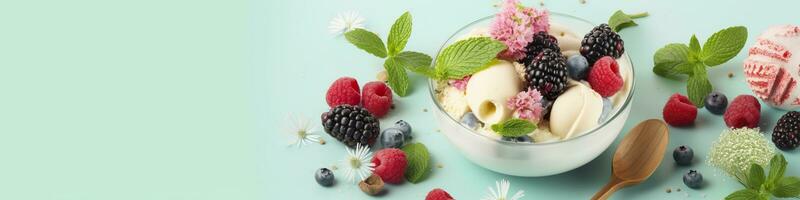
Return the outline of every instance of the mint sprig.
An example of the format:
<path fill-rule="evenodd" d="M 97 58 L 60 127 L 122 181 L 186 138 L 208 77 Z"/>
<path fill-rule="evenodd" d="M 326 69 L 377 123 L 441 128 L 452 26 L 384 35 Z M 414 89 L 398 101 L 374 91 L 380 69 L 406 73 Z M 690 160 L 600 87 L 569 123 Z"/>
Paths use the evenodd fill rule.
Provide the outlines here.
<path fill-rule="evenodd" d="M 760 200 L 768 200 L 772 196 L 780 198 L 800 198 L 800 178 L 792 176 L 790 177 L 783 177 L 788 164 L 782 154 L 776 154 L 770 161 L 770 169 L 769 174 L 765 176 L 765 172 L 761 166 L 757 164 L 752 164 L 745 180 L 738 180 L 747 188 L 732 193 L 725 198 L 727 200 L 751 200 L 755 199 Z"/>
<path fill-rule="evenodd" d="M 515 119 L 510 119 L 505 121 L 501 123 L 495 124 L 491 126 L 492 130 L 503 136 L 508 137 L 518 137 L 526 135 L 532 132 L 537 129 L 536 125 L 526 120 L 519 119 L 513 118 Z"/>
<path fill-rule="evenodd" d="M 430 159 L 428 151 L 424 144 L 418 143 L 413 143 L 404 146 L 400 149 L 406 154 L 406 156 L 408 163 L 404 174 L 406 179 L 407 180 L 412 183 L 417 183 L 423 180 L 424 177 L 430 169 L 429 161 Z"/>
<path fill-rule="evenodd" d="M 616 12 L 612 14 L 608 21 L 608 25 L 616 32 L 618 32 L 624 28 L 625 28 L 638 25 L 632 20 L 634 19 L 641 18 L 645 17 L 649 15 L 647 12 L 632 14 L 631 15 L 627 14 L 620 10 L 617 10 Z"/>
<path fill-rule="evenodd" d="M 356 47 L 380 58 L 385 58 L 384 67 L 387 72 L 389 85 L 398 96 L 407 96 L 411 84 L 406 69 L 416 69 L 429 66 L 432 60 L 430 56 L 422 53 L 407 51 L 403 51 L 410 37 L 412 30 L 412 18 L 409 12 L 406 12 L 398 18 L 391 27 L 387 41 L 387 45 L 385 45 L 378 35 L 365 29 L 356 29 L 345 33 L 345 38 Z"/>
<path fill-rule="evenodd" d="M 682 77 L 684 75 L 688 76 L 687 91 L 689 98 L 696 107 L 703 108 L 706 96 L 713 91 L 713 87 L 708 79 L 707 72 L 707 68 L 720 65 L 728 61 L 737 55 L 744 46 L 747 39 L 747 29 L 742 26 L 736 26 L 721 30 L 713 34 L 701 47 L 699 41 L 695 35 L 692 36 L 688 45 L 677 43 L 669 44 L 656 51 L 653 58 L 654 62 L 653 72 L 660 76 L 675 79 Z"/>
<path fill-rule="evenodd" d="M 496 60 L 497 54 L 507 48 L 505 44 L 489 37 L 474 37 L 458 41 L 450 45 L 440 52 L 436 59 L 436 63 L 433 68 L 427 67 L 415 67 L 409 68 L 410 70 L 428 77 L 439 80 L 460 79 L 464 77 L 478 72 L 492 65 Z"/>

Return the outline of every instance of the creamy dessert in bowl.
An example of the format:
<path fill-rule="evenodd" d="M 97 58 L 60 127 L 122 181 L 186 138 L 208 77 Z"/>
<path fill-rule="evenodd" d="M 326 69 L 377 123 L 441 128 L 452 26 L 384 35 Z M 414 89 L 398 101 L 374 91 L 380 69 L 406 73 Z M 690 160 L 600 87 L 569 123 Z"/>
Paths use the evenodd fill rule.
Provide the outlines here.
<path fill-rule="evenodd" d="M 602 26 L 596 26 L 585 20 L 559 13 L 534 13 L 545 22 L 531 22 L 532 28 L 541 30 L 534 34 L 528 44 L 515 45 L 506 39 L 508 48 L 484 69 L 460 80 L 430 80 L 429 85 L 431 97 L 437 108 L 433 110 L 444 135 L 466 158 L 483 167 L 503 174 L 532 177 L 554 175 L 580 167 L 600 155 L 618 136 L 630 112 L 630 102 L 635 86 L 634 69 L 628 56 L 624 52 L 623 42 L 616 33 L 611 34 Z M 445 42 L 443 48 L 457 41 L 472 37 L 491 37 L 503 41 L 502 33 L 497 33 L 502 26 L 499 14 L 480 19 L 460 29 Z M 515 119 L 534 126 L 533 130 L 522 135 L 516 133 L 511 136 L 503 130 L 503 125 L 510 126 Z M 588 66 L 583 69 L 565 65 L 582 57 Z"/>

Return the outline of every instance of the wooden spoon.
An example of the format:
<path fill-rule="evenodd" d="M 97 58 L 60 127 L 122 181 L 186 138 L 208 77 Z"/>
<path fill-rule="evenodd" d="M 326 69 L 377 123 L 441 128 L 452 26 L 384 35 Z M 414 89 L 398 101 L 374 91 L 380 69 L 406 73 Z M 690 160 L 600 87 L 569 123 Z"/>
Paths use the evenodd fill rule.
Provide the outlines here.
<path fill-rule="evenodd" d="M 616 191 L 624 187 L 640 183 L 646 180 L 657 168 L 660 164 L 664 155 L 669 138 L 669 130 L 667 126 L 663 121 L 655 119 L 650 119 L 639 123 L 634 127 L 620 143 L 614 155 L 612 163 L 612 173 L 610 181 L 591 198 L 594 200 L 603 200 L 608 198 Z"/>

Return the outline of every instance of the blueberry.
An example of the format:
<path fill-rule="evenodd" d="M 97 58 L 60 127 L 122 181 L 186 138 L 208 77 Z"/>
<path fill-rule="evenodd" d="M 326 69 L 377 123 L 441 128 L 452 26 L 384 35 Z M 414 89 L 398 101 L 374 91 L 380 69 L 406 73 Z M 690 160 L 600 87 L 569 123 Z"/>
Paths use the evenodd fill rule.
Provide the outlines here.
<path fill-rule="evenodd" d="M 580 55 L 573 55 L 568 58 L 566 63 L 567 65 L 568 73 L 569 77 L 575 80 L 582 80 L 586 78 L 588 74 L 589 69 L 589 65 L 587 59 L 584 57 Z"/>
<path fill-rule="evenodd" d="M 689 147 L 682 145 L 678 147 L 673 151 L 673 157 L 677 164 L 680 165 L 690 165 L 692 161 L 693 157 L 693 150 Z"/>
<path fill-rule="evenodd" d="M 396 122 L 394 128 L 396 128 L 402 131 L 404 135 L 406 140 L 410 140 L 411 139 L 411 135 L 412 129 L 409 123 L 403 120 L 400 120 Z"/>
<path fill-rule="evenodd" d="M 714 114 L 720 115 L 724 113 L 726 110 L 728 103 L 727 98 L 724 94 L 714 91 L 716 92 L 709 93 L 705 100 L 705 106 L 708 111 Z"/>
<path fill-rule="evenodd" d="M 609 98 L 603 98 L 603 109 L 600 118 L 598 119 L 598 123 L 601 123 L 605 121 L 611 112 L 613 108 L 612 103 Z"/>
<path fill-rule="evenodd" d="M 533 142 L 531 138 L 529 136 L 525 135 L 526 136 L 514 137 L 507 137 L 503 136 L 501 139 L 501 140 L 505 141 L 521 143 L 531 143 Z"/>
<path fill-rule="evenodd" d="M 479 127 L 479 122 L 476 116 L 472 112 L 468 112 L 470 113 L 467 113 L 462 117 L 461 122 L 462 123 L 468 126 L 469 128 L 476 129 Z"/>
<path fill-rule="evenodd" d="M 703 180 L 702 174 L 698 172 L 695 170 L 690 170 L 688 173 L 683 176 L 683 181 L 685 185 L 691 188 L 697 188 L 701 187 Z"/>
<path fill-rule="evenodd" d="M 327 187 L 333 185 L 334 181 L 334 175 L 332 171 L 326 168 L 320 168 L 320 169 L 316 171 L 315 176 L 316 182 L 321 185 Z"/>
<path fill-rule="evenodd" d="M 405 141 L 405 137 L 403 132 L 400 129 L 396 128 L 388 128 L 384 130 L 383 130 L 381 134 L 380 135 L 380 141 L 384 148 L 400 148 L 404 145 Z"/>

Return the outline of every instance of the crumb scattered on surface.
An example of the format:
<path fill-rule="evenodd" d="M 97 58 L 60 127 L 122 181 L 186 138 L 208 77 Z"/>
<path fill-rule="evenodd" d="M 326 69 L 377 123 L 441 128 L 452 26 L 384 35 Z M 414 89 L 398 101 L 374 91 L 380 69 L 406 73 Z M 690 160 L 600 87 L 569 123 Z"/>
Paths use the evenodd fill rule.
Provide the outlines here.
<path fill-rule="evenodd" d="M 437 129 L 436 132 L 439 133 L 442 131 L 439 129 Z"/>
<path fill-rule="evenodd" d="M 423 112 L 428 112 L 428 110 L 429 109 L 425 108 L 424 107 Z"/>
<path fill-rule="evenodd" d="M 735 75 L 731 72 L 728 73 L 728 78 L 733 78 L 734 76 Z"/>
<path fill-rule="evenodd" d="M 319 139 L 319 143 L 322 145 L 325 145 L 326 143 L 327 142 L 323 139 Z"/>
<path fill-rule="evenodd" d="M 330 169 L 335 171 L 336 170 L 339 168 L 335 165 L 332 165 L 330 168 Z"/>
<path fill-rule="evenodd" d="M 395 108 L 395 104 L 391 104 L 391 105 L 390 109 L 394 110 Z"/>
<path fill-rule="evenodd" d="M 440 163 L 435 166 L 438 168 L 443 168 L 443 165 Z"/>
<path fill-rule="evenodd" d="M 670 193 L 673 191 L 669 188 L 668 187 L 665 191 L 667 192 L 665 193 Z"/>
<path fill-rule="evenodd" d="M 678 192 L 681 192 L 681 188 L 676 188 L 677 193 Z"/>
<path fill-rule="evenodd" d="M 388 81 L 388 72 L 384 70 L 383 70 L 377 74 L 376 77 L 377 80 L 384 82 Z"/>
<path fill-rule="evenodd" d="M 585 0 L 580 0 L 578 1 L 582 4 L 586 4 L 588 2 Z"/>
<path fill-rule="evenodd" d="M 540 6 L 545 6 L 544 1 L 542 0 L 540 2 Z"/>

